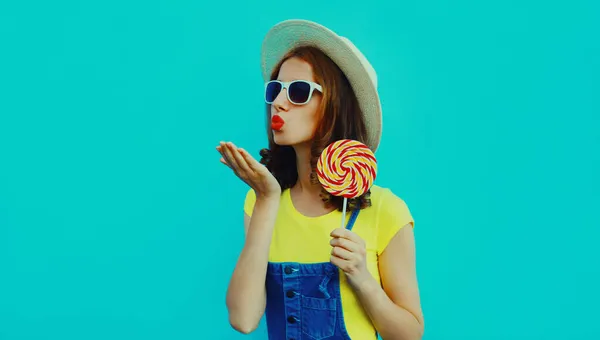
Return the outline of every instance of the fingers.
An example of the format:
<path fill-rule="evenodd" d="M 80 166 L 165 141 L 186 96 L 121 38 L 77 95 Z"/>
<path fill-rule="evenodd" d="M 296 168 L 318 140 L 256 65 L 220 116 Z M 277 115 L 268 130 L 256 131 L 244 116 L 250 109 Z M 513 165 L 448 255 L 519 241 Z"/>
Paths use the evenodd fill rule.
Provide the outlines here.
<path fill-rule="evenodd" d="M 252 171 L 258 172 L 263 171 L 265 167 L 260 163 L 253 157 L 244 149 L 235 147 L 232 143 L 227 143 L 221 142 L 221 145 L 217 146 L 217 150 L 218 150 L 224 158 L 220 162 L 226 165 L 233 169 L 238 168 L 249 172 Z"/>
<path fill-rule="evenodd" d="M 231 169 L 231 167 L 227 162 L 225 158 L 223 146 L 222 145 L 218 145 L 216 148 L 216 150 L 220 153 L 222 157 L 220 158 L 220 162 L 225 165 Z"/>
<path fill-rule="evenodd" d="M 342 259 L 342 258 L 332 255 L 331 254 L 330 261 L 330 262 L 339 268 L 345 271 L 347 271 L 345 269 L 350 267 L 350 261 Z"/>
<path fill-rule="evenodd" d="M 353 253 L 350 251 L 344 248 L 335 246 L 334 248 L 333 246 L 331 253 L 332 257 L 336 257 L 345 260 L 351 260 L 353 257 Z"/>
<path fill-rule="evenodd" d="M 227 143 L 221 142 L 221 152 L 225 160 L 233 170 L 237 172 L 239 168 L 239 167 L 233 155 L 231 150 L 228 146 Z"/>
<path fill-rule="evenodd" d="M 236 155 L 238 152 L 231 142 L 225 143 L 221 141 L 221 154 L 223 155 L 224 159 L 227 164 L 234 172 L 239 178 L 245 181 L 248 177 L 249 173 L 248 172 L 248 167 L 243 164 L 238 163 L 238 159 L 242 159 L 239 154 L 237 158 Z"/>
<path fill-rule="evenodd" d="M 335 237 L 329 242 L 332 246 L 330 262 L 342 270 L 347 274 L 354 275 L 362 271 L 364 268 L 366 253 L 365 246 L 343 237 Z M 340 233 L 342 231 L 338 231 L 332 234 Z"/>
<path fill-rule="evenodd" d="M 221 157 L 220 160 L 221 163 L 225 165 L 231 169 L 231 166 L 225 161 L 223 157 Z"/>
<path fill-rule="evenodd" d="M 347 229 L 343 228 L 335 228 L 329 235 L 335 239 L 337 238 L 350 241 L 350 242 L 355 243 L 363 247 L 366 245 L 365 241 L 355 233 Z"/>
<path fill-rule="evenodd" d="M 260 172 L 264 166 L 260 163 L 245 150 L 244 149 L 240 149 L 240 153 L 251 169 L 257 172 Z"/>
<path fill-rule="evenodd" d="M 241 149 L 236 147 L 233 143 L 229 142 L 221 142 L 217 149 L 221 154 L 223 156 L 220 160 L 220 162 L 226 165 L 233 170 L 236 175 L 241 179 L 247 183 L 250 183 L 247 181 L 252 181 L 252 177 L 257 173 L 251 167 L 246 160 L 246 158 L 253 159 L 245 151 Z"/>
<path fill-rule="evenodd" d="M 344 250 L 348 252 L 362 254 L 365 247 L 361 244 L 353 241 L 346 238 L 336 237 L 335 237 L 330 240 L 330 245 L 335 248 L 339 248 Z"/>
<path fill-rule="evenodd" d="M 228 143 L 227 145 L 231 152 L 235 161 L 242 171 L 245 172 L 249 176 L 252 172 L 248 164 L 237 147 L 231 143 Z"/>
<path fill-rule="evenodd" d="M 217 151 L 221 154 L 220 162 L 226 165 L 230 168 L 232 168 L 231 164 L 228 162 L 225 147 L 223 142 L 222 142 L 216 147 Z"/>

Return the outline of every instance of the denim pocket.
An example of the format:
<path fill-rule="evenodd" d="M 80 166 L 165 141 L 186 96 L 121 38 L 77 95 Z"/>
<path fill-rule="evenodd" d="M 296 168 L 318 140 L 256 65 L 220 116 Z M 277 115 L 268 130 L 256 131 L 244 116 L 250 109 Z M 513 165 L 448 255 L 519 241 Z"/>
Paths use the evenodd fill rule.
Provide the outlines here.
<path fill-rule="evenodd" d="M 328 338 L 334 335 L 337 317 L 337 299 L 333 298 L 327 299 L 301 296 L 301 316 L 302 332 L 311 338 L 317 340 Z"/>

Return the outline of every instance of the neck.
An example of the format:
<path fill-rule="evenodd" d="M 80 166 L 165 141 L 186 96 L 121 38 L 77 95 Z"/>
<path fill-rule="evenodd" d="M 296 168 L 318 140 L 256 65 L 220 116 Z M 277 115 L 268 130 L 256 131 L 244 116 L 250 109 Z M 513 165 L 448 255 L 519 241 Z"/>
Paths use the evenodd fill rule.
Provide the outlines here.
<path fill-rule="evenodd" d="M 312 170 L 311 165 L 311 152 L 309 144 L 295 145 L 294 148 L 296 155 L 296 161 L 298 177 L 298 180 L 294 187 L 298 190 L 302 192 L 313 193 L 317 195 L 321 192 L 321 187 L 318 183 L 313 185 L 310 180 L 310 174 Z"/>

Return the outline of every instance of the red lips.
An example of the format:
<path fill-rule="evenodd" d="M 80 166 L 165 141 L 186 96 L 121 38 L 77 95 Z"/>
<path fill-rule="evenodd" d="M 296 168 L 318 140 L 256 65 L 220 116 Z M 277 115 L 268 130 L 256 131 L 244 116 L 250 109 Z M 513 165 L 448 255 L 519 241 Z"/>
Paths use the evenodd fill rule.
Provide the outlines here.
<path fill-rule="evenodd" d="M 285 123 L 283 119 L 279 116 L 278 115 L 274 115 L 272 118 L 271 123 L 271 128 L 274 130 L 279 131 Z"/>

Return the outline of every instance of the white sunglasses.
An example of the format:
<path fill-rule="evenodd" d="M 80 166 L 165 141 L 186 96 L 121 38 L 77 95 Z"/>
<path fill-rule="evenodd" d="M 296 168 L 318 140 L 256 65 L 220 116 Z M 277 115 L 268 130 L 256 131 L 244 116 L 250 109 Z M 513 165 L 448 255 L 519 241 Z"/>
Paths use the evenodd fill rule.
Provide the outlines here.
<path fill-rule="evenodd" d="M 315 89 L 322 93 L 322 87 L 318 84 L 311 81 L 301 80 L 296 80 L 289 82 L 284 82 L 277 80 L 273 80 L 265 83 L 265 102 L 268 104 L 272 104 L 279 94 L 284 88 L 287 88 L 287 99 L 292 103 L 296 105 L 303 105 L 309 102 Z"/>

